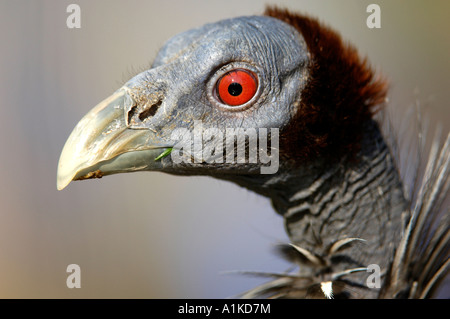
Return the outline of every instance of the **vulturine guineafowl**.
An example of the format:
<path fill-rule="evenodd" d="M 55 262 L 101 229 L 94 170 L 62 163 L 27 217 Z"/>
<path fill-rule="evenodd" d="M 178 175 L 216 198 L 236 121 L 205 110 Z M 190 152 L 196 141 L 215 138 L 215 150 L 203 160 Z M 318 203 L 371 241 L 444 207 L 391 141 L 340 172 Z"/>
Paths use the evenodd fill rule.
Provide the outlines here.
<path fill-rule="evenodd" d="M 353 47 L 344 43 L 339 35 L 313 18 L 269 6 L 263 16 L 238 17 L 206 25 L 175 36 L 162 47 L 150 69 L 137 75 L 86 115 L 77 125 L 65 145 L 59 162 L 57 186 L 61 190 L 72 181 L 126 172 L 157 171 L 180 175 L 206 175 L 236 183 L 271 199 L 275 211 L 283 216 L 290 243 L 279 247 L 280 254 L 299 265 L 298 273 L 256 274 L 270 277 L 274 280 L 241 295 L 245 297 L 270 297 L 415 298 L 432 296 L 449 271 L 449 240 L 448 213 L 449 137 L 441 150 L 434 144 L 424 178 L 414 198 L 406 194 L 395 162 L 374 115 L 384 105 L 387 88 L 384 80 L 375 75 L 366 61 L 360 58 Z M 380 284 L 369 285 L 372 266 L 379 270 Z"/>

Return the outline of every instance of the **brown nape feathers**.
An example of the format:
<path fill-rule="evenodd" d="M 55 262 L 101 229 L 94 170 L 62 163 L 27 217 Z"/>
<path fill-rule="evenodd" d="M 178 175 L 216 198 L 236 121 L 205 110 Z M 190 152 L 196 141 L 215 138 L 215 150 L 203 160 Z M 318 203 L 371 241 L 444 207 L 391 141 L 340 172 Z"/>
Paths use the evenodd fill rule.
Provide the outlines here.
<path fill-rule="evenodd" d="M 299 159 L 303 162 L 313 160 L 319 157 L 325 158 L 328 162 L 333 162 L 345 154 L 354 155 L 360 148 L 360 142 L 363 128 L 368 122 L 376 111 L 376 106 L 380 106 L 385 100 L 387 85 L 386 81 L 375 77 L 365 58 L 361 60 L 356 49 L 352 46 L 343 42 L 339 34 L 328 27 L 323 25 L 318 20 L 303 15 L 291 13 L 287 10 L 268 6 L 263 15 L 277 18 L 289 24 L 298 30 L 305 40 L 311 55 L 311 62 L 309 66 L 309 78 L 302 94 L 297 114 L 286 128 L 281 132 L 280 145 L 281 156 L 290 159 Z"/>

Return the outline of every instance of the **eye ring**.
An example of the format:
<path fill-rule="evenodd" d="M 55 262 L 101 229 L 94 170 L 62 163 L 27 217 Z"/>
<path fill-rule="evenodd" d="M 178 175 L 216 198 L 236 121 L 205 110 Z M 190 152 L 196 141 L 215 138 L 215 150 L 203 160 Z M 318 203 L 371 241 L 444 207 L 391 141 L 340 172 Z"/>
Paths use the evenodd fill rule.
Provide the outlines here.
<path fill-rule="evenodd" d="M 243 62 L 232 62 L 218 69 L 210 79 L 207 86 L 207 94 L 210 101 L 215 106 L 223 110 L 234 112 L 242 111 L 253 105 L 258 99 L 261 93 L 262 84 L 261 73 L 260 69 L 251 64 Z"/>

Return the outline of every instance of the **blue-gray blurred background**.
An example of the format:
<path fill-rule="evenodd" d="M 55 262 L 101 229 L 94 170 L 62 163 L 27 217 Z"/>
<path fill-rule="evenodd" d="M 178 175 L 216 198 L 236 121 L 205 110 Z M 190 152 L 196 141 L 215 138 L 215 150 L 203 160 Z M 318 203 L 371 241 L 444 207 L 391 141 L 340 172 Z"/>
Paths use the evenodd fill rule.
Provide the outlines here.
<path fill-rule="evenodd" d="M 229 17 L 262 13 L 267 0 L 259 1 L 226 0 L 222 1 L 190 0 L 186 1 L 144 0 L 120 1 L 50 0 L 46 1 L 0 0 L 0 298 L 220 298 L 233 296 L 265 280 L 222 273 L 235 270 L 284 271 L 290 266 L 273 253 L 273 245 L 287 240 L 281 219 L 271 208 L 269 201 L 235 185 L 203 177 L 178 177 L 157 173 L 124 174 L 83 182 L 75 182 L 59 193 L 56 189 L 56 172 L 59 156 L 66 139 L 81 117 L 138 71 L 149 66 L 159 47 L 170 37 L 184 30 Z M 288 0 L 275 2 L 290 9 L 310 13 L 340 31 L 343 36 L 358 47 L 362 55 L 367 55 L 372 65 L 390 80 L 390 104 L 393 126 L 402 121 L 405 110 L 418 102 L 433 124 L 440 122 L 449 130 L 450 26 L 450 1 L 415 1 Z M 368 30 L 366 7 L 374 2 L 381 6 L 381 29 Z M 73 262 L 81 267 L 81 289 L 68 289 L 66 267 Z M 81 7 L 81 29 L 68 29 L 66 8 L 73 2 Z"/>

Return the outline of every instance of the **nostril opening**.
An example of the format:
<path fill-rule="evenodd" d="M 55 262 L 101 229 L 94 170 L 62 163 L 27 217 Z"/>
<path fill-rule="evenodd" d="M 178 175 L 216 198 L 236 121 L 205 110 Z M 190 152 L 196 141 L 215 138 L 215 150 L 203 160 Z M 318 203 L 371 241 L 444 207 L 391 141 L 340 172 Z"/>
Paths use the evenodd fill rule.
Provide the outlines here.
<path fill-rule="evenodd" d="M 136 111 L 137 107 L 137 105 L 133 105 L 135 106 L 132 106 L 130 110 L 128 112 L 128 122 L 126 123 L 131 123 L 132 118 L 134 115 Z"/>
<path fill-rule="evenodd" d="M 159 107 L 162 103 L 162 100 L 159 100 L 158 102 L 154 104 L 147 108 L 138 115 L 140 121 L 143 121 L 149 117 L 151 117 L 155 115 Z"/>

